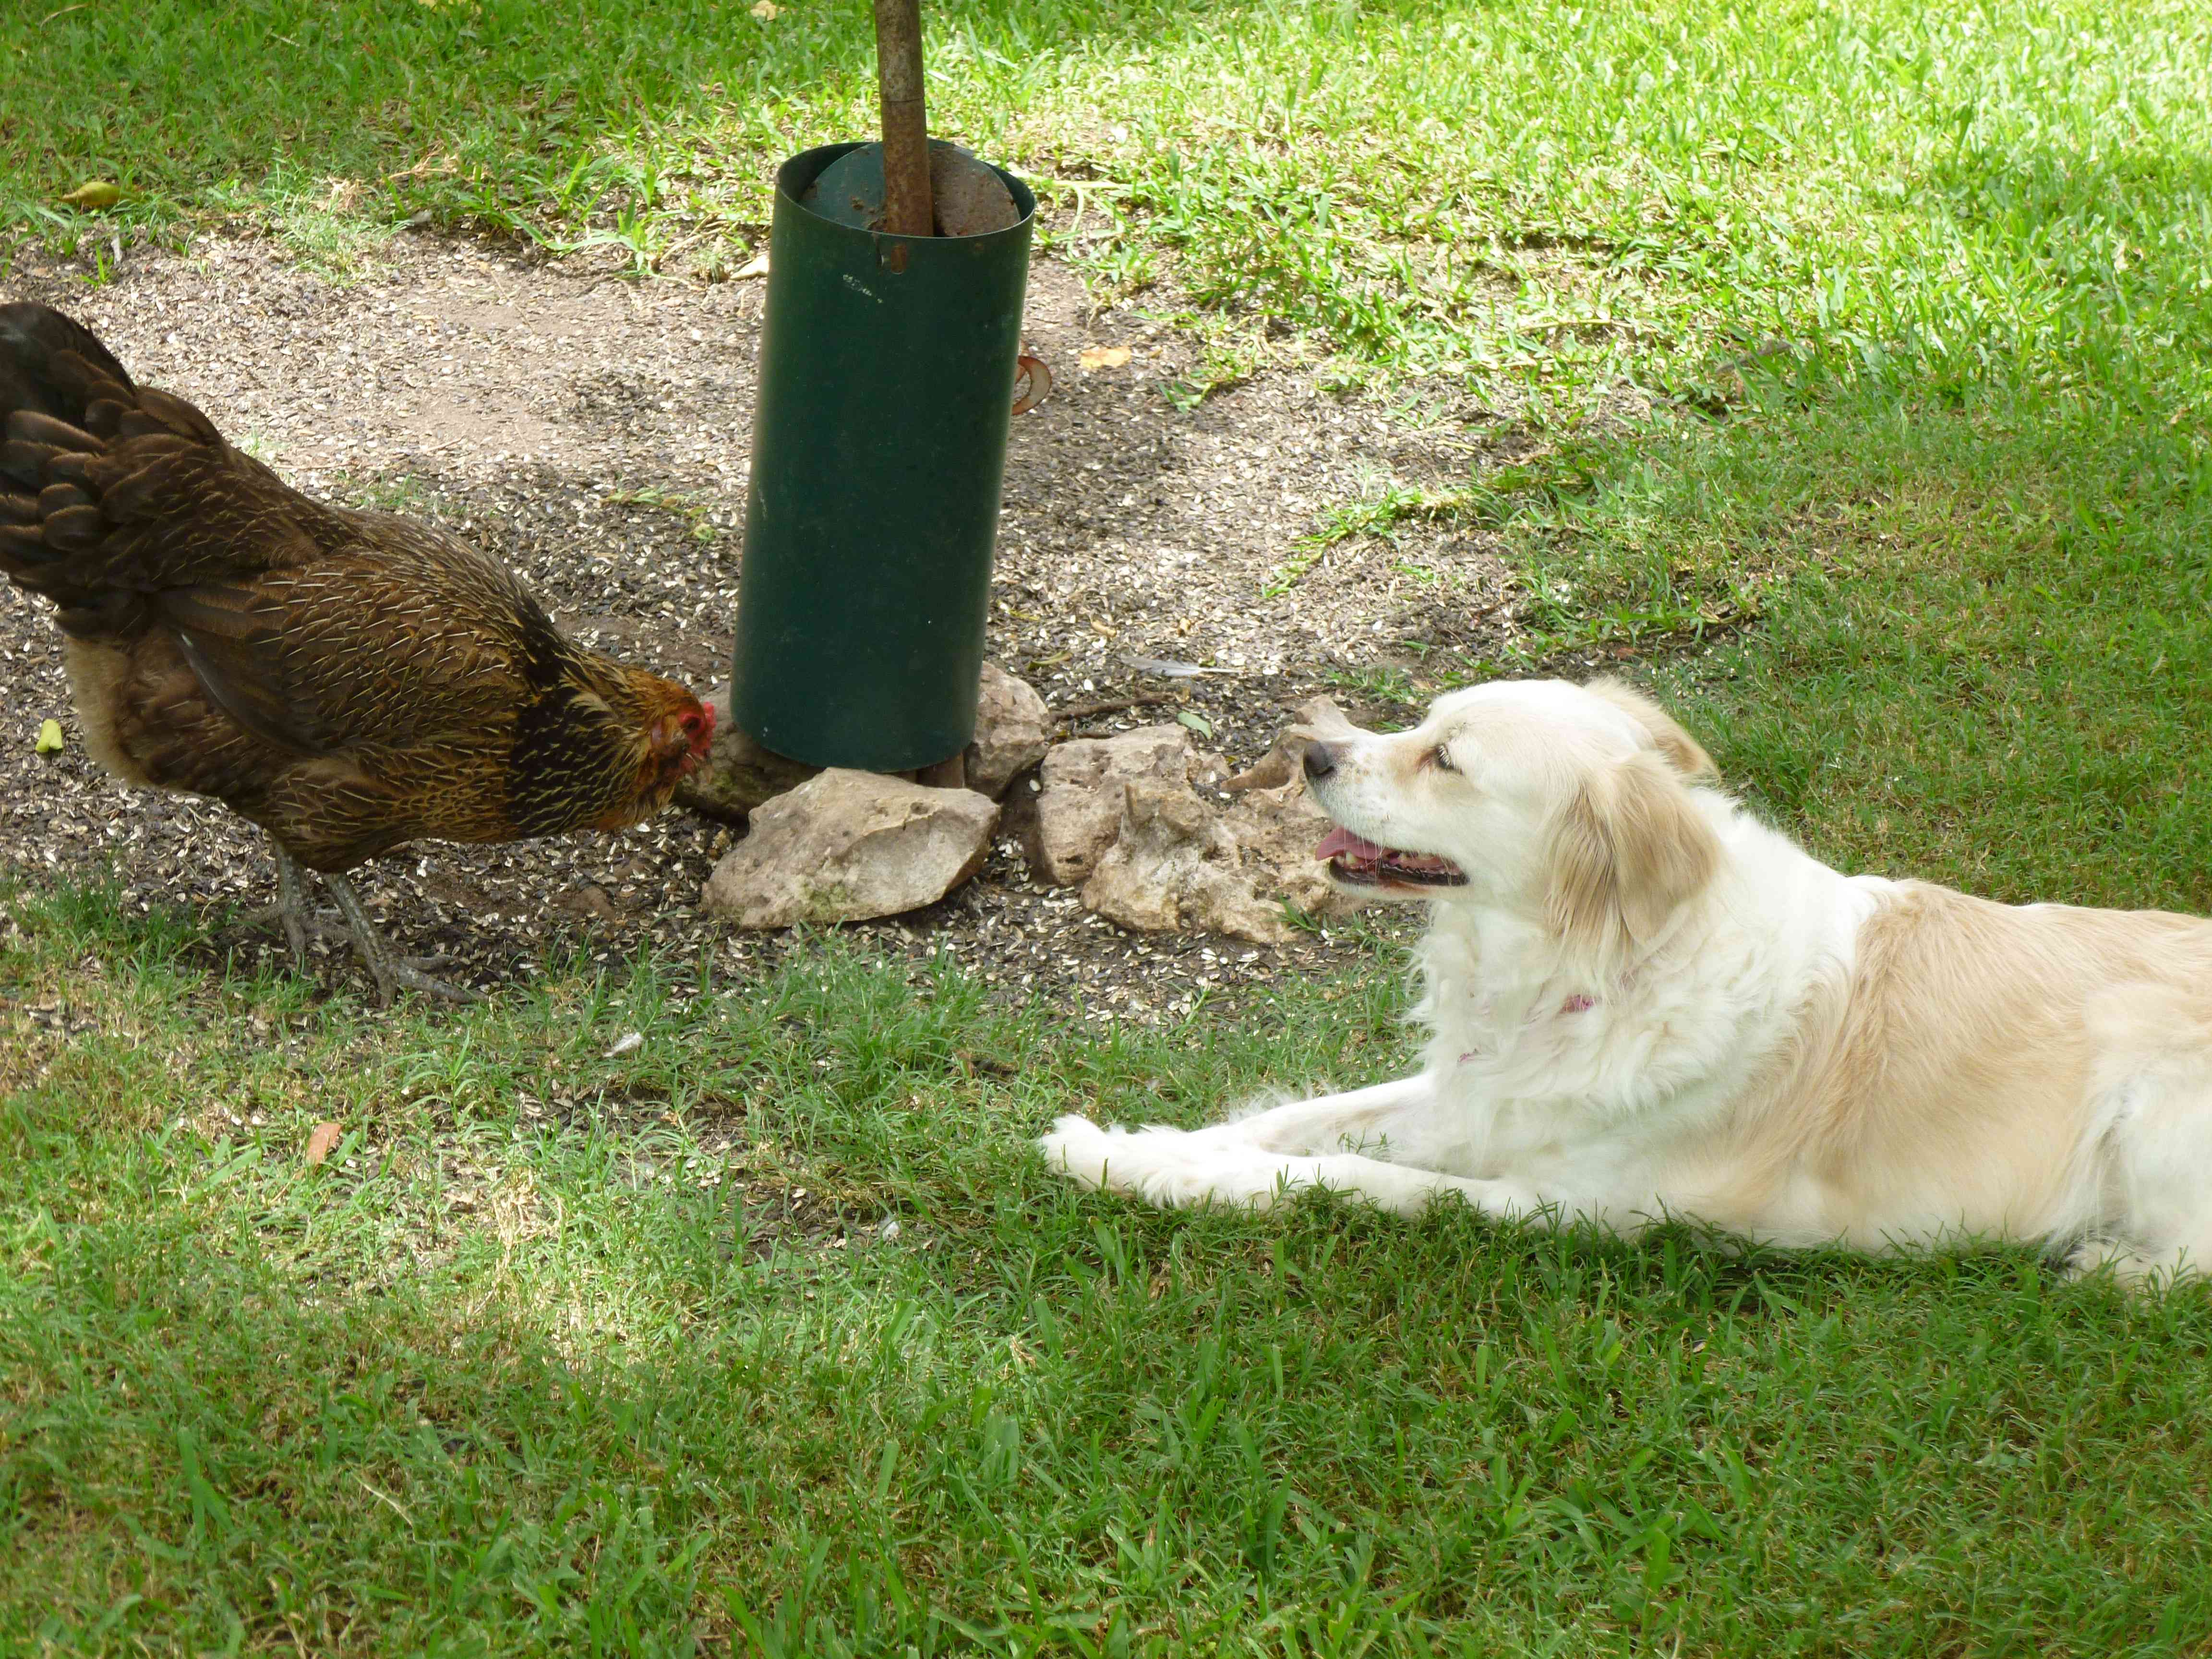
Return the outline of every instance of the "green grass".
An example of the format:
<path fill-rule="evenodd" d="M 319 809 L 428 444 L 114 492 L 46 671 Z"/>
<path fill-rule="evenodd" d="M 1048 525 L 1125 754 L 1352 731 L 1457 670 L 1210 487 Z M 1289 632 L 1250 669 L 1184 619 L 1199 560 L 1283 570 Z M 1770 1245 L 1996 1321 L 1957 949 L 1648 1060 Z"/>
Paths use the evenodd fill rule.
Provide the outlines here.
<path fill-rule="evenodd" d="M 1396 997 L 1381 975 L 1296 989 L 1240 1021 L 1103 1036 L 1058 1011 L 1008 1010 L 957 971 L 894 967 L 830 945 L 744 986 L 674 963 L 606 981 L 567 973 L 471 1014 L 385 1018 L 180 958 L 178 921 L 119 917 L 99 890 L 12 902 L 19 924 L 0 962 L 11 1046 L 0 1068 L 0 1647 L 9 1650 L 469 1652 L 1069 1653 L 2172 1653 L 2209 1629 L 2211 1297 L 2130 1300 L 2107 1285 L 2065 1285 L 2025 1252 L 1909 1262 L 1735 1254 L 1681 1231 L 1627 1244 L 1516 1235 L 1449 1214 L 1412 1226 L 1320 1203 L 1276 1218 L 1171 1218 L 1074 1194 L 1026 1156 L 1023 1140 L 1069 1103 L 1192 1121 L 1263 1083 L 1380 1078 L 1406 1058 Z M 327 1117 L 347 1133 L 327 1164 L 303 1161 L 310 1127 Z M 22 1012 L 66 1000 L 68 1040 Z"/>
<path fill-rule="evenodd" d="M 608 983 L 561 966 L 483 1011 L 392 1018 L 210 972 L 177 918 L 120 919 L 98 891 L 10 899 L 0 971 L 0 1649 L 111 1650 L 932 1652 L 2142 1654 L 2204 1650 L 2212 1297 L 2128 1301 L 2013 1253 L 1896 1262 L 1734 1255 L 1679 1232 L 1628 1245 L 1510 1235 L 1448 1215 L 1409 1227 L 1317 1203 L 1269 1220 L 1145 1215 L 1047 1181 L 1023 1140 L 1068 1106 L 1193 1121 L 1263 1084 L 1380 1079 L 1406 1059 L 1387 972 L 1291 989 L 1275 1005 L 1154 1036 L 994 1003 L 952 969 L 918 974 L 830 943 L 738 987 L 672 960 Z M 2212 546 L 2212 13 L 2178 0 L 1814 3 L 931 4 L 936 125 L 1028 171 L 1060 215 L 1051 240 L 1106 294 L 1169 293 L 1205 349 L 1184 401 L 1285 356 L 1407 404 L 1478 397 L 1515 425 L 1522 459 L 1433 493 L 1376 479 L 1285 557 L 1436 512 L 1498 540 L 1532 600 L 1534 630 L 1502 659 L 1425 653 L 1354 677 L 1401 702 L 1492 673 L 1595 659 L 1648 672 L 1758 804 L 1838 861 L 2024 896 L 2209 909 L 2207 556 Z M 771 21 L 692 0 L 91 4 L 0 17 L 0 222 L 96 262 L 119 240 L 244 219 L 341 270 L 409 216 L 627 248 L 641 270 L 681 253 L 733 261 L 757 235 L 775 159 L 866 126 L 865 9 L 796 0 Z M 56 198 L 94 174 L 129 188 L 113 213 L 79 216 Z M 319 1170 L 299 1149 L 323 1117 L 360 1138 Z"/>

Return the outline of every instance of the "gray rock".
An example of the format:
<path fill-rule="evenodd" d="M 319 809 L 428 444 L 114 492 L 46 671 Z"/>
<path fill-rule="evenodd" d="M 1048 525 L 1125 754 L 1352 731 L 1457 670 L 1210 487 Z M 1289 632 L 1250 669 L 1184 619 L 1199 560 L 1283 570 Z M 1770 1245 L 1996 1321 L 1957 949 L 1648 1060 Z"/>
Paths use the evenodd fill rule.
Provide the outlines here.
<path fill-rule="evenodd" d="M 1123 784 L 1123 810 L 1116 837 L 1084 885 L 1082 898 L 1087 908 L 1124 927 L 1142 931 L 1206 932 L 1267 944 L 1284 943 L 1291 931 L 1280 908 L 1259 897 L 1236 840 L 1223 819 L 1184 783 L 1137 777 Z"/>
<path fill-rule="evenodd" d="M 724 685 L 705 699 L 714 711 L 717 725 L 707 763 L 679 784 L 674 796 L 678 804 L 710 817 L 730 823 L 744 823 L 757 806 L 817 775 L 821 769 L 784 757 L 762 747 L 732 720 L 729 689 Z"/>
<path fill-rule="evenodd" d="M 1053 747 L 1042 761 L 1034 815 L 1025 824 L 1024 847 L 1032 872 L 1038 878 L 1059 886 L 1084 884 L 1117 836 L 1122 819 L 1126 784 L 1143 780 L 1182 787 L 1190 782 L 1194 758 L 1187 729 L 1177 724 L 1144 726 L 1109 738 L 1079 739 Z"/>
<path fill-rule="evenodd" d="M 833 923 L 900 914 L 938 901 L 973 875 L 983 862 L 999 814 L 997 804 L 973 791 L 927 788 L 881 775 L 832 768 L 766 802 L 752 812 L 750 834 L 721 859 L 705 886 L 702 901 L 708 912 L 749 927 L 782 927 L 801 922 Z"/>
<path fill-rule="evenodd" d="M 1043 760 L 1051 746 L 1052 718 L 1043 700 L 1029 684 L 992 663 L 983 664 L 975 737 L 966 752 L 966 787 L 995 799 L 1002 795 L 1014 777 Z"/>

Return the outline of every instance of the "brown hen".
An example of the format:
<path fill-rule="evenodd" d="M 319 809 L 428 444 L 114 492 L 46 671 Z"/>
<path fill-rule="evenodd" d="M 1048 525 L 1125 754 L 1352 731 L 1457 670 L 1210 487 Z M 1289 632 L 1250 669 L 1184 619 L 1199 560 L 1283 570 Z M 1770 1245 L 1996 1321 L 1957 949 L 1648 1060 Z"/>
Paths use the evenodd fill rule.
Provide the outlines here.
<path fill-rule="evenodd" d="M 57 605 L 72 694 L 92 756 L 125 781 L 216 798 L 266 830 L 276 854 L 282 921 L 297 960 L 312 925 L 299 866 L 322 872 L 385 1001 L 400 987 L 461 995 L 393 953 L 371 924 L 343 872 L 416 838 L 492 842 L 624 825 L 659 811 L 709 746 L 713 714 L 680 684 L 574 645 L 504 566 L 434 529 L 391 514 L 339 509 L 309 499 L 224 441 L 198 409 L 169 394 L 137 386 L 90 331 L 50 307 L 0 306 L 0 574 Z"/>

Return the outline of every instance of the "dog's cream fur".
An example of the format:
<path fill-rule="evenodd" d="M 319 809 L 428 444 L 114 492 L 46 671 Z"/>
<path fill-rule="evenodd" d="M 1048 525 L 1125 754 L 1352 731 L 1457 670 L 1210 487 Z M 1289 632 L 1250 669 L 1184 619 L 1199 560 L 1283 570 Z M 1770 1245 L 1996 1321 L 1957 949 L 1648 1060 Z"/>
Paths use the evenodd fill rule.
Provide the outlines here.
<path fill-rule="evenodd" d="M 1625 1233 L 1671 1214 L 1772 1243 L 1883 1249 L 1993 1238 L 2039 1240 L 2131 1279 L 2200 1269 L 2212 1256 L 2212 923 L 2171 914 L 1997 905 L 1926 884 L 1844 876 L 1818 862 L 1723 794 L 1704 750 L 1657 707 L 1620 685 L 1499 683 L 1443 699 L 1421 726 L 1400 735 L 1330 731 L 1314 796 L 1346 829 L 1386 848 L 1451 859 L 1467 884 L 1394 892 L 1432 902 L 1432 923 L 1419 948 L 1430 1040 L 1422 1072 L 1399 1081 L 1287 1105 L 1198 1131 L 1104 1128 L 1065 1116 L 1042 1142 L 1049 1160 L 1085 1184 L 1134 1194 L 1158 1205 L 1267 1205 L 1291 1188 L 1325 1185 L 1404 1213 L 1450 1194 L 1494 1216 L 1594 1224 Z"/>

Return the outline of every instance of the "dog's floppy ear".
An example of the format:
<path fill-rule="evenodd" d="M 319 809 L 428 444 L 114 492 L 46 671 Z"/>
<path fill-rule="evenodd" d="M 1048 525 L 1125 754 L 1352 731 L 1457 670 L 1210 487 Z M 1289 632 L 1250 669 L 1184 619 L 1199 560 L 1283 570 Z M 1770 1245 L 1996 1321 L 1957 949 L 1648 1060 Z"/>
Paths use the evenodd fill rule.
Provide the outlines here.
<path fill-rule="evenodd" d="M 1682 904 L 1695 897 L 1713 877 L 1723 854 L 1717 838 L 1698 808 L 1683 777 L 1657 750 L 1640 750 L 1593 776 L 1576 794 L 1555 829 L 1547 919 L 1571 951 L 1601 968 L 1620 965 L 1651 943 Z"/>
<path fill-rule="evenodd" d="M 1703 747 L 1654 701 L 1620 681 L 1607 678 L 1589 682 L 1583 689 L 1639 722 L 1656 750 L 1678 774 L 1689 780 L 1718 781 L 1718 769 Z"/>

